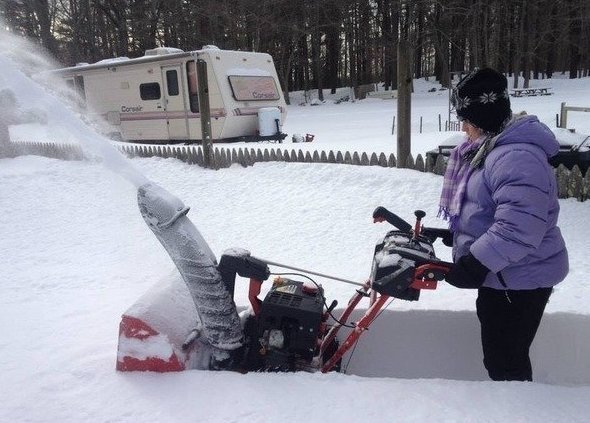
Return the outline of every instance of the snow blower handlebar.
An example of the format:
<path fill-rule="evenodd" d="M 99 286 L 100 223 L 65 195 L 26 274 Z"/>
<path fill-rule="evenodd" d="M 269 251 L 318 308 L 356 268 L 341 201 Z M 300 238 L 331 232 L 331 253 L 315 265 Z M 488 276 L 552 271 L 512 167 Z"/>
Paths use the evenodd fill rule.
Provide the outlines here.
<path fill-rule="evenodd" d="M 413 238 L 415 239 L 420 235 L 428 238 L 433 242 L 438 238 L 442 239 L 444 244 L 448 246 L 452 246 L 452 235 L 448 229 L 440 228 L 434 228 L 421 226 L 421 219 L 425 216 L 425 212 L 418 210 L 415 211 L 416 223 L 414 227 L 403 219 L 386 209 L 385 207 L 379 206 L 373 211 L 373 219 L 374 223 L 382 222 L 386 221 L 399 230 L 403 232 L 413 232 Z"/>
<path fill-rule="evenodd" d="M 444 279 L 452 264 L 437 259 L 432 244 L 437 237 L 444 236 L 442 232 L 428 233 L 426 228 L 422 227 L 421 222 L 426 214 L 420 210 L 415 211 L 416 221 L 414 226 L 382 207 L 377 207 L 373 214 L 374 222 L 388 222 L 399 230 L 388 232 L 382 242 L 378 243 L 375 250 L 371 275 L 366 286 L 356 292 L 341 316 L 330 329 L 323 341 L 321 347 L 322 358 L 349 317 L 362 298 L 367 296 L 371 298 L 370 306 L 361 318 L 353 324 L 353 329 L 341 343 L 335 352 L 321 365 L 320 370 L 325 373 L 337 367 L 345 353 L 355 346 L 359 338 L 382 312 L 389 300 L 395 298 L 410 301 L 418 301 L 421 289 L 435 290 L 437 286 L 437 282 Z"/>
<path fill-rule="evenodd" d="M 386 221 L 396 228 L 403 232 L 410 232 L 412 229 L 412 225 L 396 215 L 385 208 L 380 206 L 374 210 L 373 215 L 373 219 L 374 223 L 378 223 Z"/>
<path fill-rule="evenodd" d="M 398 252 L 404 257 L 400 260 L 398 269 L 384 277 L 373 282 L 373 289 L 399 298 L 408 299 L 405 293 L 408 287 L 416 290 L 425 289 L 436 289 L 436 282 L 444 279 L 452 264 L 433 258 L 420 257 L 424 251 L 419 241 L 426 239 L 432 243 L 437 238 L 447 239 L 452 236 L 447 229 L 439 228 L 426 228 L 421 225 L 422 218 L 427 214 L 421 210 L 415 210 L 416 221 L 414 226 L 380 205 L 373 213 L 373 222 L 381 222 L 386 221 L 406 235 L 407 247 L 402 247 Z M 404 284 L 399 281 L 406 281 Z"/>
<path fill-rule="evenodd" d="M 268 279 L 270 275 L 270 271 L 267 264 L 261 260 L 251 256 L 249 251 L 241 249 L 233 249 L 225 252 L 221 257 L 218 265 L 218 269 L 227 288 L 233 299 L 234 293 L 235 281 L 236 275 L 250 279 L 248 297 L 255 315 L 260 314 L 261 306 L 261 301 L 258 297 L 261 291 L 262 282 Z"/>

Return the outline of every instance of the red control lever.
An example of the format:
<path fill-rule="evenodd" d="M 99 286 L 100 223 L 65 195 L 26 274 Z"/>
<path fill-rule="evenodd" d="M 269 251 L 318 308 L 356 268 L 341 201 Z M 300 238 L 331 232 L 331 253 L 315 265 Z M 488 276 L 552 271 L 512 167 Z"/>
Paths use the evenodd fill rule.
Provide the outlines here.
<path fill-rule="evenodd" d="M 437 281 L 443 280 L 445 276 L 449 271 L 452 264 L 444 262 L 438 263 L 430 263 L 424 264 L 416 268 L 414 275 L 414 280 L 410 286 L 411 287 L 417 289 L 436 289 L 437 285 Z"/>

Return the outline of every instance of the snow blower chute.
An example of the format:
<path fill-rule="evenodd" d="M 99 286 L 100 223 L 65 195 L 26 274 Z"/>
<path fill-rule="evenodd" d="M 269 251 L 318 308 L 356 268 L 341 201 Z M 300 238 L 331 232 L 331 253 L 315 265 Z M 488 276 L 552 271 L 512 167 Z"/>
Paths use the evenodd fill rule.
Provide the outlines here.
<path fill-rule="evenodd" d="M 121 371 L 177 371 L 187 369 L 205 369 L 245 371 L 338 371 L 341 359 L 376 318 L 390 298 L 418 301 L 421 289 L 435 289 L 438 281 L 443 279 L 451 264 L 436 259 L 432 244 L 436 238 L 444 236 L 445 230 L 422 227 L 421 220 L 426 213 L 416 210 L 416 225 L 411 225 L 381 206 L 373 214 L 374 222 L 387 221 L 398 229 L 387 233 L 382 241 L 376 245 L 370 278 L 362 284 L 251 256 L 248 251 L 241 249 L 227 250 L 218 262 L 200 233 L 187 217 L 188 208 L 178 199 L 153 183 L 139 188 L 138 199 L 141 215 L 171 257 L 182 277 L 154 287 L 124 313 L 120 324 L 117 369 Z M 308 275 L 317 275 L 358 286 L 347 306 L 337 318 L 333 314 L 337 302 L 327 305 L 323 288 Z M 239 314 L 233 300 L 236 275 L 250 279 L 248 295 L 251 307 Z M 276 276 L 264 299 L 258 298 L 263 282 L 271 276 L 269 265 L 297 270 L 302 281 Z M 361 319 L 354 323 L 348 322 L 350 315 L 364 297 L 369 299 L 369 306 Z M 353 329 L 340 341 L 337 334 L 344 325 Z"/>

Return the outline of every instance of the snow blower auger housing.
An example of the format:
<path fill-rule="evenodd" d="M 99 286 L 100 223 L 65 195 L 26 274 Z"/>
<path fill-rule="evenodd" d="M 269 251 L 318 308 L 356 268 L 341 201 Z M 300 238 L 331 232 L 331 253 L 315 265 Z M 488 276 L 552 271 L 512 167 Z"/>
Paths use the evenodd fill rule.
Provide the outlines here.
<path fill-rule="evenodd" d="M 370 278 L 363 284 L 254 257 L 247 250 L 235 249 L 225 251 L 218 264 L 208 246 L 186 216 L 188 209 L 176 200 L 156 198 L 162 193 L 152 187 L 139 192 L 140 209 L 144 218 L 177 265 L 185 285 L 176 283 L 150 291 L 124 314 L 120 328 L 117 369 L 123 371 L 143 370 L 163 372 L 190 369 L 205 369 L 246 371 L 339 371 L 342 357 L 352 348 L 391 298 L 418 301 L 421 289 L 435 289 L 438 281 L 443 279 L 451 264 L 437 260 L 432 244 L 437 237 L 442 237 L 445 233 L 420 225 L 425 212 L 416 211 L 416 224 L 412 226 L 384 208 L 379 206 L 373 214 L 374 222 L 387 221 L 398 229 L 387 233 L 383 240 L 376 245 Z M 338 318 L 332 314 L 338 302 L 327 304 L 323 288 L 307 275 L 314 275 L 354 285 L 358 288 Z M 233 299 L 236 275 L 250 279 L 248 295 L 251 307 L 238 315 Z M 277 276 L 263 300 L 259 299 L 263 282 L 271 276 L 269 265 L 295 270 L 303 282 Z M 370 300 L 368 309 L 356 323 L 348 322 L 351 314 L 364 297 Z M 353 329 L 340 341 L 337 336 L 343 326 Z M 168 202 L 173 205 L 167 213 L 157 208 Z M 173 245 L 178 237 L 178 246 Z"/>

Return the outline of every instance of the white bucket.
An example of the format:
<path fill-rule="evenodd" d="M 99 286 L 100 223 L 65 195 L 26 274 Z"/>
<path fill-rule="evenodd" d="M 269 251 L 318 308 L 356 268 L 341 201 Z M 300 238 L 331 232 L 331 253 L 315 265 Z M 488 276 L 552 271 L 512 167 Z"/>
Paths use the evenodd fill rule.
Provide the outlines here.
<path fill-rule="evenodd" d="M 260 108 L 258 111 L 258 128 L 260 136 L 270 136 L 275 135 L 280 131 L 277 127 L 276 120 L 278 119 L 280 128 L 280 112 L 279 108 L 275 107 L 268 107 L 266 108 Z"/>

